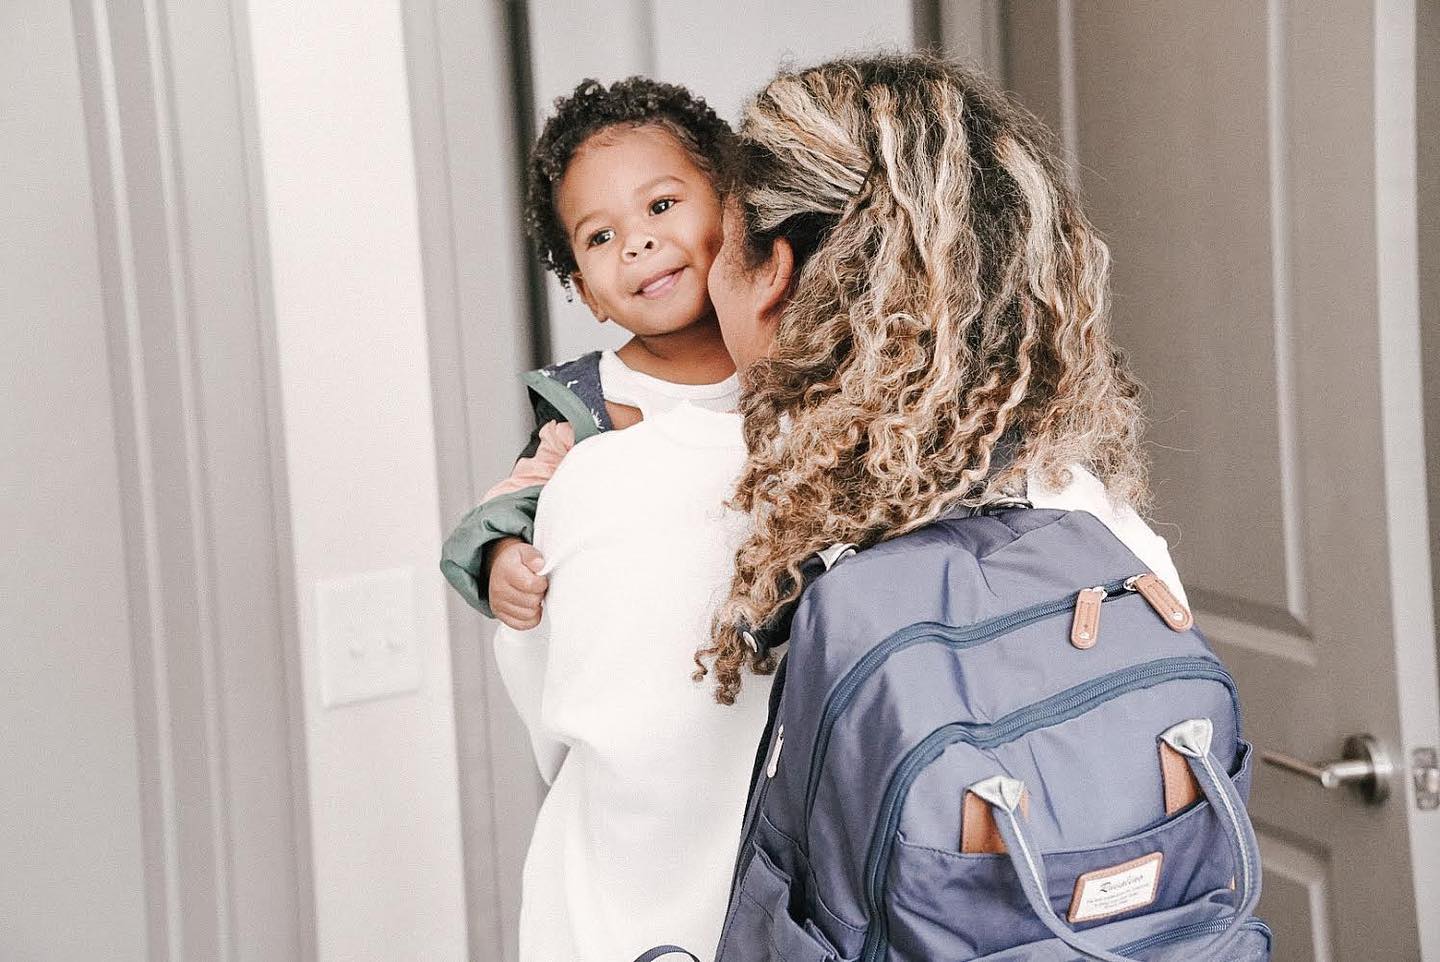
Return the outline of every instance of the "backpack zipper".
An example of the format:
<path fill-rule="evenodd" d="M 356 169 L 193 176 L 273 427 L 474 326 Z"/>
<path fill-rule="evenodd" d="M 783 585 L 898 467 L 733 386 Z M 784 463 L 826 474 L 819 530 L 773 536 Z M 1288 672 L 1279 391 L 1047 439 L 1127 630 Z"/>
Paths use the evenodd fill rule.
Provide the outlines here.
<path fill-rule="evenodd" d="M 1127 955 L 1132 953 L 1183 940 L 1196 936 L 1221 932 L 1230 925 L 1231 919 L 1222 917 L 1191 924 L 1177 929 L 1153 934 L 1120 946 L 1113 950 L 1118 954 Z M 1243 923 L 1240 927 L 1265 933 L 1268 937 L 1272 936 L 1271 929 L 1259 918 L 1252 918 Z M 1078 957 L 1071 962 L 1086 962 Z"/>
<path fill-rule="evenodd" d="M 904 649 L 928 640 L 937 640 L 955 648 L 979 646 L 1008 632 L 1074 608 L 1076 595 L 1071 593 L 1063 597 L 972 625 L 958 628 L 933 622 L 922 622 L 899 630 L 873 648 L 849 670 L 827 699 L 818 728 L 807 781 L 801 837 L 808 847 L 810 821 L 819 780 L 834 725 L 863 682 L 890 656 Z M 1100 601 L 1107 602 L 1134 591 L 1133 584 L 1138 575 L 1096 587 L 1104 590 L 1105 595 Z"/>
<path fill-rule="evenodd" d="M 888 917 L 883 910 L 886 880 L 902 807 L 911 785 L 920 772 L 954 743 L 964 741 L 979 749 L 992 749 L 1034 731 L 1073 719 L 1112 699 L 1129 692 L 1179 679 L 1208 678 L 1224 683 L 1230 690 L 1236 713 L 1235 730 L 1239 732 L 1238 698 L 1235 683 L 1229 674 L 1214 661 L 1196 657 L 1179 657 L 1156 660 L 1102 676 L 1012 712 L 992 723 L 954 722 L 935 729 L 905 755 L 887 787 L 869 849 L 865 879 L 870 923 L 861 957 L 864 962 L 878 962 L 888 947 Z"/>
<path fill-rule="evenodd" d="M 1126 580 L 1125 585 L 1127 589 L 1139 592 L 1159 616 L 1172 630 L 1183 633 L 1193 627 L 1194 621 L 1192 613 L 1178 599 L 1158 576 L 1152 573 L 1146 573 Z"/>
<path fill-rule="evenodd" d="M 1101 605 L 1108 595 L 1104 585 L 1081 589 L 1076 596 L 1070 636 L 1071 643 L 1077 650 L 1089 650 L 1098 643 L 1101 611 Z"/>
<path fill-rule="evenodd" d="M 783 746 L 784 736 L 784 726 L 782 722 L 778 727 L 775 746 L 766 769 L 766 775 L 767 779 L 773 778 L 777 771 L 781 750 Z"/>

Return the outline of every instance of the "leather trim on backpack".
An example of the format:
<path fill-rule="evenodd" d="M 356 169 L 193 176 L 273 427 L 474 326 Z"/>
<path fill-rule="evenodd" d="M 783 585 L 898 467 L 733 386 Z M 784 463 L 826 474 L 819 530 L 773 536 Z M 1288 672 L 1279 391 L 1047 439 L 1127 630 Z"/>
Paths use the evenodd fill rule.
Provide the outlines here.
<path fill-rule="evenodd" d="M 1007 851 L 995 821 L 994 810 L 990 803 L 968 789 L 964 794 L 962 809 L 961 844 L 960 851 L 964 854 L 1002 854 Z M 1022 793 L 1019 805 L 1022 816 L 1028 817 L 1029 796 L 1027 791 Z"/>
<path fill-rule="evenodd" d="M 1189 806 L 1201 797 L 1201 789 L 1190 767 L 1182 755 L 1163 741 L 1160 741 L 1160 758 L 1164 795 L 1165 813 L 1168 817 Z"/>

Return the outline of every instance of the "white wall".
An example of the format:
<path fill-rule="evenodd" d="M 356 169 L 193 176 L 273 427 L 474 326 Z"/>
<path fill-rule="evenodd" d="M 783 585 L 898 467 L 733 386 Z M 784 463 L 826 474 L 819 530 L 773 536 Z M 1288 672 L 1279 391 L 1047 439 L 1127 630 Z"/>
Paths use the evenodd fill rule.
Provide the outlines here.
<path fill-rule="evenodd" d="M 416 208 L 416 186 L 400 12 L 397 1 L 253 0 L 248 4 L 281 375 L 297 598 L 302 646 L 319 955 L 321 961 L 459 960 L 466 956 L 453 708 L 442 582 L 435 572 L 440 542 L 434 433 Z M 328 709 L 321 703 L 316 608 L 316 585 L 326 578 L 405 567 L 414 569 L 414 639 L 422 665 L 419 691 Z"/>

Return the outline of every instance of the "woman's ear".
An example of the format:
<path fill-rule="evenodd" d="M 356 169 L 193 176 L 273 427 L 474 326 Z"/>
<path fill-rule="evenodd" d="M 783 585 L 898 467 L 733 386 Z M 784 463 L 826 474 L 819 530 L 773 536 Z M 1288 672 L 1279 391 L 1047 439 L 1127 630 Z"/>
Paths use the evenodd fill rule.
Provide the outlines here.
<path fill-rule="evenodd" d="M 788 299 L 795 279 L 795 260 L 793 247 L 786 238 L 776 238 L 772 244 L 771 254 L 766 262 L 759 266 L 760 280 L 758 292 L 757 316 L 768 319 L 779 313 Z"/>
<path fill-rule="evenodd" d="M 586 284 L 583 277 L 578 271 L 570 275 L 569 280 L 572 287 L 580 296 L 582 301 L 599 323 L 603 324 L 609 320 L 608 316 L 604 313 Z"/>

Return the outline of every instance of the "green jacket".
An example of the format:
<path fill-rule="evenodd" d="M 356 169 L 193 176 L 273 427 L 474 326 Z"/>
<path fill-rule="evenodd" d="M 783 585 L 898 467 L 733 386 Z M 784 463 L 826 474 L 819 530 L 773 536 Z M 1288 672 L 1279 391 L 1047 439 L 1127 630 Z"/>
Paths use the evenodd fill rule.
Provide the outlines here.
<path fill-rule="evenodd" d="M 536 507 L 543 485 L 537 485 L 490 499 L 467 512 L 443 544 L 440 567 L 446 579 L 468 603 L 488 617 L 494 617 L 488 601 L 488 585 L 483 577 L 485 549 L 490 543 L 510 535 L 532 543 Z M 577 359 L 522 374 L 535 413 L 535 430 L 520 458 L 533 457 L 540 444 L 540 428 L 549 423 L 564 420 L 572 426 L 576 443 L 613 428 L 606 409 L 599 371 L 600 352 L 592 352 Z"/>

